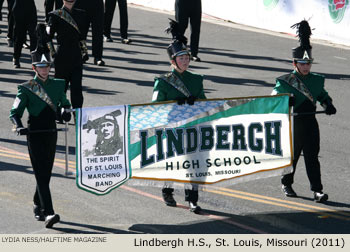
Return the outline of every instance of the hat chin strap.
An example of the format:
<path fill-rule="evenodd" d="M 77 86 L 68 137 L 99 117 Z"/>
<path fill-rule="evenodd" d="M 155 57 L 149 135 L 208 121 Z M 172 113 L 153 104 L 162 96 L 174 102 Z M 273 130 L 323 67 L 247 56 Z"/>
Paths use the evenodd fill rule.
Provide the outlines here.
<path fill-rule="evenodd" d="M 186 70 L 181 69 L 177 63 L 175 59 L 175 63 L 177 68 L 178 69 L 182 71 L 181 73 L 182 73 Z"/>
<path fill-rule="evenodd" d="M 176 67 L 182 71 L 183 72 L 186 70 L 182 70 L 177 63 L 176 58 L 178 56 L 175 56 L 173 60 L 175 61 L 175 63 Z"/>
<path fill-rule="evenodd" d="M 44 77 L 43 77 L 38 73 L 37 72 L 38 77 L 42 80 L 46 81 L 48 78 L 44 79 Z"/>
<path fill-rule="evenodd" d="M 42 80 L 46 81 L 48 78 L 44 79 L 46 78 L 43 77 L 37 72 L 38 77 Z"/>
<path fill-rule="evenodd" d="M 293 60 L 293 64 L 298 73 L 300 73 L 300 70 L 297 65 L 297 61 L 295 60 Z"/>
<path fill-rule="evenodd" d="M 175 64 L 177 68 L 178 69 L 182 70 L 179 66 L 176 60 L 176 56 L 174 60 L 175 62 Z"/>

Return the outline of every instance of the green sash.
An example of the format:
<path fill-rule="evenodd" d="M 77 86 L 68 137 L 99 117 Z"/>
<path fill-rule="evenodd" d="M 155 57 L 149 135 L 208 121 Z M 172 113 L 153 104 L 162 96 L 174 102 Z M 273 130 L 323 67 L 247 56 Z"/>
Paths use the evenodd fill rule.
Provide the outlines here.
<path fill-rule="evenodd" d="M 174 72 L 169 72 L 171 73 L 168 73 L 159 77 L 161 79 L 165 81 L 187 97 L 187 98 L 191 96 L 191 94 L 185 85 L 180 78 L 173 73 Z"/>
<path fill-rule="evenodd" d="M 59 17 L 75 28 L 78 32 L 79 34 L 80 32 L 80 31 L 77 24 L 68 11 L 63 8 L 56 10 L 52 12 L 55 15 Z"/>
<path fill-rule="evenodd" d="M 295 74 L 291 73 L 292 74 L 287 74 L 280 77 L 278 79 L 283 81 L 287 83 L 292 87 L 299 91 L 300 92 L 306 97 L 315 105 L 316 105 L 316 100 L 312 95 L 308 88 L 307 87 L 302 81 L 302 80 L 298 78 Z"/>
<path fill-rule="evenodd" d="M 56 106 L 53 104 L 50 98 L 43 87 L 37 82 L 33 79 L 21 85 L 31 91 L 32 93 L 36 95 L 43 101 L 47 104 L 56 112 L 57 110 Z"/>

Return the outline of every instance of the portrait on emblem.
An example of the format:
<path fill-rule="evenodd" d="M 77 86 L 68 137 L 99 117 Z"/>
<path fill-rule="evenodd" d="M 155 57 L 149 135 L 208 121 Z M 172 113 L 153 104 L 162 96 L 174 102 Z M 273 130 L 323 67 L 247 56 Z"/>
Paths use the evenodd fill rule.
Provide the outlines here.
<path fill-rule="evenodd" d="M 124 138 L 123 134 L 124 130 L 122 119 L 123 113 L 119 108 L 96 117 L 96 115 L 92 116 L 85 115 L 89 118 L 82 123 L 82 129 L 86 135 L 86 139 L 89 139 L 90 144 L 86 144 L 84 150 L 84 156 L 100 156 L 115 155 L 119 155 L 123 154 Z M 90 143 L 94 143 L 92 147 Z"/>

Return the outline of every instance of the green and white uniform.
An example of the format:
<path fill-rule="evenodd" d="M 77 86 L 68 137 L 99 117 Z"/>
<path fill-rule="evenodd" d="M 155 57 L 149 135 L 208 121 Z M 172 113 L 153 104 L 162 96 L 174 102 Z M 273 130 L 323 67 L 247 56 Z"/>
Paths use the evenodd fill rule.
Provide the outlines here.
<path fill-rule="evenodd" d="M 315 114 L 294 116 L 294 123 L 293 127 L 294 131 L 294 146 L 293 173 L 282 176 L 281 183 L 286 186 L 291 186 L 294 181 L 294 175 L 297 163 L 302 151 L 303 151 L 306 169 L 310 184 L 310 190 L 317 192 L 321 192 L 323 188 L 321 181 L 320 162 L 319 164 L 318 156 L 320 148 L 320 135 L 318 123 Z M 276 85 L 274 89 L 274 93 L 291 93 L 295 96 L 294 112 L 301 113 L 316 112 L 316 104 L 318 100 L 321 104 L 331 99 L 324 88 L 325 76 L 314 73 L 310 73 L 305 76 L 300 75 L 298 72 L 294 71 L 292 73 L 281 76 L 276 79 Z"/>
<path fill-rule="evenodd" d="M 323 75 L 318 74 L 314 73 L 310 73 L 305 76 L 300 75 L 297 71 L 293 71 L 292 73 L 281 76 L 276 79 L 276 85 L 274 89 L 275 93 L 290 93 L 294 95 L 295 99 L 295 103 L 294 107 L 296 112 L 312 112 L 316 110 L 316 102 L 318 101 L 321 103 L 330 98 L 327 92 L 324 88 L 325 78 Z M 310 109 L 313 111 L 306 111 L 306 109 Z M 311 102 L 311 104 L 307 103 Z M 313 104 L 313 106 L 310 105 Z"/>
<path fill-rule="evenodd" d="M 28 112 L 28 127 L 29 131 L 48 130 L 56 129 L 56 111 L 59 106 L 64 107 L 70 107 L 70 102 L 67 100 L 65 92 L 65 80 L 49 78 L 43 83 L 39 78 L 35 78 L 18 86 L 18 92 L 11 110 L 10 111 L 10 117 L 22 118 L 25 108 Z M 49 185 L 55 156 L 57 139 L 57 132 L 53 132 L 37 133 L 27 135 L 27 144 L 31 162 L 34 172 L 36 180 L 36 188 L 33 200 L 35 205 L 39 206 L 45 216 L 54 214 L 50 190 Z"/>
<path fill-rule="evenodd" d="M 152 102 L 168 101 L 172 100 L 176 100 L 179 98 L 187 98 L 191 95 L 199 99 L 207 99 L 204 93 L 203 84 L 203 76 L 189 71 L 185 71 L 181 74 L 174 69 L 173 68 L 172 72 L 155 78 L 155 82 L 153 92 Z M 171 73 L 172 74 L 179 78 L 184 85 L 186 90 L 181 90 L 183 89 L 181 86 L 176 88 L 176 83 L 170 84 L 166 81 Z M 189 93 L 187 95 L 186 88 Z"/>
<path fill-rule="evenodd" d="M 156 102 L 176 100 L 187 98 L 193 96 L 198 99 L 207 99 L 204 93 L 203 84 L 203 76 L 189 71 L 185 71 L 181 74 L 174 69 L 173 68 L 172 72 L 166 74 L 155 78 L 155 82 L 153 92 L 152 102 Z M 198 200 L 198 184 L 192 184 L 192 189 L 185 189 L 185 197 L 185 201 L 194 202 L 196 203 Z M 164 195 L 164 193 L 172 193 L 174 189 L 170 187 L 172 187 L 172 182 L 166 182 L 162 191 Z M 185 188 L 188 186 L 185 184 Z"/>
<path fill-rule="evenodd" d="M 40 80 L 39 78 L 35 77 L 33 81 L 26 82 L 18 86 L 18 92 L 14 103 L 12 108 L 10 112 L 10 117 L 16 114 L 21 118 L 26 108 L 30 116 L 39 116 L 42 111 L 48 106 L 50 107 L 50 105 L 39 97 L 38 94 L 43 97 L 47 95 L 43 94 L 40 94 L 40 89 L 42 87 L 49 98 L 49 99 L 55 108 L 57 109 L 58 105 L 61 107 L 68 107 L 71 105 L 64 92 L 65 88 L 65 81 L 61 79 L 56 79 L 49 77 L 45 83 Z M 36 84 L 40 84 L 40 88 Z"/>

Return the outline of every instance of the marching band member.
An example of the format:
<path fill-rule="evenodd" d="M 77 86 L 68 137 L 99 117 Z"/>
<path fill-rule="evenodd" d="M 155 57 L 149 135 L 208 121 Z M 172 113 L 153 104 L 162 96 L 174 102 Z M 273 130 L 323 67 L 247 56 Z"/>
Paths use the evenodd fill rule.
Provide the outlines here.
<path fill-rule="evenodd" d="M 51 63 L 49 51 L 45 46 L 38 46 L 36 50 L 31 52 L 32 62 L 32 67 L 35 73 L 34 78 L 18 86 L 18 91 L 10 113 L 10 119 L 14 125 L 14 130 L 19 135 L 27 135 L 27 142 L 29 154 L 36 181 L 36 188 L 33 200 L 34 204 L 34 218 L 40 221 L 45 221 L 46 228 L 50 228 L 60 220 L 60 216 L 54 212 L 49 185 L 51 177 L 55 155 L 57 139 L 56 120 L 56 112 L 58 107 L 70 108 L 70 103 L 67 99 L 65 93 L 65 81 L 60 79 L 56 79 L 49 77 Z M 25 108 L 28 113 L 28 128 L 24 127 L 21 121 Z M 63 110 L 61 112 L 63 120 L 68 121 L 71 119 L 71 114 Z"/>
<path fill-rule="evenodd" d="M 291 73 L 281 76 L 276 79 L 276 84 L 273 93 L 290 93 L 294 95 L 292 99 L 294 108 L 294 112 L 302 114 L 294 117 L 294 149 L 293 172 L 282 176 L 282 190 L 287 197 L 298 197 L 292 186 L 297 163 L 302 152 L 303 152 L 307 175 L 310 182 L 310 187 L 314 194 L 314 200 L 317 202 L 326 202 L 329 196 L 323 192 L 323 186 L 321 182 L 321 177 L 320 164 L 318 158 L 320 147 L 320 135 L 318 123 L 315 114 L 317 100 L 324 107 L 326 115 L 331 115 L 336 113 L 336 108 L 332 105 L 332 100 L 324 88 L 325 76 L 310 72 L 313 60 L 312 55 L 312 48 L 310 44 L 309 38 L 311 34 L 311 30 L 307 21 L 304 20 L 291 27 L 297 27 L 300 42 L 300 46 L 293 49 L 293 65 L 294 69 Z"/>
<path fill-rule="evenodd" d="M 85 11 L 75 8 L 75 0 L 63 0 L 63 7 L 49 13 L 47 28 L 47 31 L 49 38 L 47 42 L 50 50 L 51 55 L 54 59 L 55 73 L 55 78 L 64 79 L 66 82 L 65 91 L 67 91 L 69 86 L 70 88 L 72 108 L 82 108 L 83 104 L 82 80 L 83 68 L 83 61 L 87 60 L 88 56 L 86 44 L 84 37 L 85 31 L 88 29 L 86 25 L 86 19 L 87 17 Z M 55 49 L 52 41 L 55 35 L 57 40 L 57 52 Z"/>
<path fill-rule="evenodd" d="M 176 100 L 179 105 L 186 104 L 193 105 L 196 99 L 206 99 L 203 88 L 203 76 L 188 71 L 190 60 L 190 54 L 186 47 L 187 40 L 184 36 L 179 34 L 177 29 L 179 25 L 171 19 L 170 26 L 167 31 L 172 33 L 173 37 L 173 42 L 168 46 L 167 51 L 171 63 L 172 71 L 164 75 L 155 78 L 155 83 L 154 85 L 152 102 L 156 102 L 172 100 Z M 198 184 L 192 184 L 192 189 L 185 189 L 185 201 L 189 201 L 190 211 L 197 214 L 200 213 L 201 209 L 197 204 L 198 198 Z M 171 186 L 171 183 L 165 183 L 165 184 L 162 190 L 162 195 L 166 205 L 169 206 L 176 206 L 176 202 L 172 195 L 174 190 Z"/>

